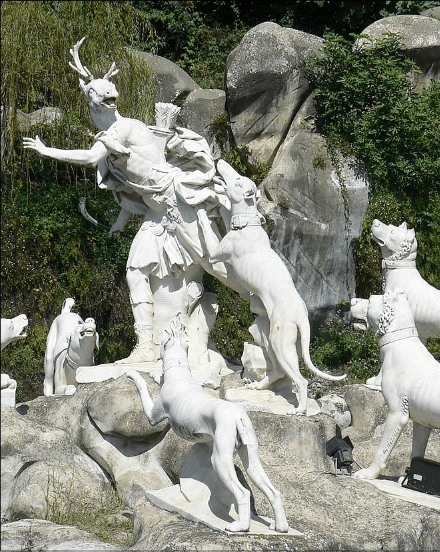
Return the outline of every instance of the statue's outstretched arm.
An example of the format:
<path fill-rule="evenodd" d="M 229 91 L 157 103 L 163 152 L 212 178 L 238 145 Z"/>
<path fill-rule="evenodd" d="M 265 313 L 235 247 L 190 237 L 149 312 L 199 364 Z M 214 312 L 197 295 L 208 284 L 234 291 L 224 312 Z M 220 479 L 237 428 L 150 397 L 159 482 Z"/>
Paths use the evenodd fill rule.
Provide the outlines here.
<path fill-rule="evenodd" d="M 90 150 L 62 150 L 45 146 L 37 135 L 36 138 L 24 137 L 23 142 L 24 149 L 33 149 L 42 156 L 64 162 L 82 166 L 95 166 L 102 160 L 107 157 L 109 153 L 105 145 L 99 141 L 94 144 Z"/>

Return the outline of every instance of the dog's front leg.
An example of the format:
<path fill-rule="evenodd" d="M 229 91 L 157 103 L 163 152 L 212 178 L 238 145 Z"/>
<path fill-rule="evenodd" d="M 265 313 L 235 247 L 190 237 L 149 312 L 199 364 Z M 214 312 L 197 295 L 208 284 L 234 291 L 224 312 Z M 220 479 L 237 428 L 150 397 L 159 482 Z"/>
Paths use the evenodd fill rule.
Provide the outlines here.
<path fill-rule="evenodd" d="M 354 477 L 362 479 L 374 479 L 378 477 L 381 471 L 385 468 L 387 459 L 407 423 L 409 419 L 409 415 L 407 403 L 407 397 L 402 398 L 401 411 L 397 411 L 389 412 L 384 429 L 384 433 L 380 443 L 374 455 L 373 460 L 368 468 L 364 468 L 353 474 Z"/>
<path fill-rule="evenodd" d="M 198 209 L 197 214 L 199 224 L 202 230 L 205 243 L 209 258 L 209 263 L 216 263 L 225 260 L 225 257 L 222 250 L 223 249 L 220 241 L 212 228 L 211 223 L 207 214 L 204 209 Z"/>
<path fill-rule="evenodd" d="M 155 425 L 167 417 L 163 407 L 160 395 L 156 402 L 151 399 L 146 382 L 138 372 L 134 370 L 129 370 L 126 374 L 127 378 L 133 382 L 137 388 L 139 393 L 144 411 L 151 425 Z"/>

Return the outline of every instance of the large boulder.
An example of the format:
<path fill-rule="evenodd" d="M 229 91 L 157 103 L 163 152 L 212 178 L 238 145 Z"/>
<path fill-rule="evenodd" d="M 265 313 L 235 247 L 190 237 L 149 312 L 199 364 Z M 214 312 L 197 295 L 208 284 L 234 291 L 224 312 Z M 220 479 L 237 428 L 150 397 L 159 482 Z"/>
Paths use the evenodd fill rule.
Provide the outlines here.
<path fill-rule="evenodd" d="M 148 62 L 154 74 L 155 102 L 173 103 L 180 106 L 192 91 L 201 89 L 199 85 L 181 68 L 173 62 L 165 58 L 149 53 L 135 50 L 134 52 L 140 57 Z"/>
<path fill-rule="evenodd" d="M 260 162 L 271 163 L 291 124 L 298 110 L 311 91 L 304 72 L 304 59 L 314 56 L 318 56 L 324 40 L 312 35 L 280 26 L 275 23 L 267 22 L 254 27 L 245 35 L 240 43 L 229 55 L 226 62 L 225 85 L 227 108 L 235 141 L 239 147 L 247 146 L 251 153 L 248 161 L 252 167 Z"/>
<path fill-rule="evenodd" d="M 313 326 L 320 325 L 329 313 L 334 314 L 336 306 L 348 302 L 354 293 L 354 272 L 353 243 L 360 235 L 368 201 L 367 180 L 359 162 L 338 160 L 335 168 L 327 151 L 326 140 L 314 130 L 315 105 L 313 93 L 305 76 L 304 63 L 307 58 L 319 57 L 323 42 L 321 38 L 271 23 L 264 23 L 250 30 L 227 60 L 225 80 L 227 105 L 234 139 L 239 146 L 247 146 L 251 152 L 247 160 L 252 169 L 261 161 L 273 164 L 261 187 L 263 193 L 258 207 L 272 220 L 271 244 L 285 262 L 299 291 L 308 308 Z"/>
<path fill-rule="evenodd" d="M 368 35 L 372 40 L 381 38 L 388 33 L 392 33 L 401 35 L 403 48 L 410 58 L 420 66 L 422 73 L 412 73 L 412 78 L 417 90 L 419 91 L 428 86 L 431 80 L 440 81 L 440 20 L 434 17 L 429 17 L 413 15 L 400 15 L 398 16 L 391 16 L 377 21 L 373 23 L 360 33 Z M 364 39 L 359 39 L 357 46 L 361 46 L 366 44 Z"/>
<path fill-rule="evenodd" d="M 308 122 L 313 115 L 313 100 L 311 96 L 304 104 L 293 121 L 288 133 L 275 158 L 272 167 L 262 185 L 263 195 L 259 203 L 260 208 L 274 222 L 270 237 L 272 245 L 284 260 L 299 292 L 307 306 L 313 328 L 318 326 L 329 316 L 334 316 L 337 304 L 348 303 L 355 291 L 353 243 L 360 236 L 368 202 L 368 189 L 366 176 L 362 166 L 354 159 L 350 160 L 338 159 L 339 167 L 334 166 L 327 149 L 324 137 L 314 131 Z"/>
<path fill-rule="evenodd" d="M 203 136 L 211 146 L 211 150 L 214 158 L 219 158 L 221 153 L 221 145 L 217 143 L 212 127 L 213 122 L 220 116 L 225 113 L 225 93 L 223 90 L 211 89 L 198 89 L 191 92 L 186 99 L 179 113 L 177 120 L 178 125 L 189 129 Z"/>
<path fill-rule="evenodd" d="M 111 484 L 101 467 L 82 451 L 67 432 L 58 428 L 27 419 L 21 415 L 12 407 L 2 405 L 2 459 L 1 463 L 2 501 L 2 519 L 25 518 L 35 517 L 44 518 L 55 508 L 61 512 L 67 512 L 72 506 L 81 507 L 87 495 L 87 501 L 98 503 L 111 497 L 113 492 Z"/>

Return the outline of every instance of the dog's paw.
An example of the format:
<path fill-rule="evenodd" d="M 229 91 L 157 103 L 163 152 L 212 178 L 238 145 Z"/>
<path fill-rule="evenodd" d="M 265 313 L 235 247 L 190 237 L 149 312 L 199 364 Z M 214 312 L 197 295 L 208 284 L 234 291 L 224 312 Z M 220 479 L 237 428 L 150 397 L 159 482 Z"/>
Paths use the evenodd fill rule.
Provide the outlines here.
<path fill-rule="evenodd" d="M 380 475 L 373 470 L 369 468 L 364 468 L 352 474 L 353 478 L 362 479 L 375 479 Z"/>
<path fill-rule="evenodd" d="M 233 532 L 248 532 L 250 528 L 250 521 L 243 521 L 237 520 L 227 525 L 225 529 L 228 531 Z"/>
<path fill-rule="evenodd" d="M 65 395 L 69 395 L 70 396 L 75 394 L 77 390 L 77 388 L 73 385 L 68 385 L 65 390 L 64 393 Z"/>

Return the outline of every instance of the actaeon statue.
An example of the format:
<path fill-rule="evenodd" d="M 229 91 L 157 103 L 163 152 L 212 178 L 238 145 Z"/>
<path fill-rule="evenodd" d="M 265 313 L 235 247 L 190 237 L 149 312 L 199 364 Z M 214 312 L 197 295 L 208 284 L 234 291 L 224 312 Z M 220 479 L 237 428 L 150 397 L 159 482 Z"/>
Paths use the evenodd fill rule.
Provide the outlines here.
<path fill-rule="evenodd" d="M 24 147 L 36 150 L 41 156 L 76 165 L 97 167 L 99 187 L 112 192 L 121 209 L 118 218 L 111 228 L 110 235 L 123 231 L 132 214 L 143 215 L 143 222 L 132 243 L 127 263 L 127 278 L 137 340 L 137 344 L 128 358 L 118 361 L 125 364 L 158 360 L 162 330 L 178 312 L 182 312 L 184 325 L 188 325 L 188 318 L 202 296 L 202 278 L 204 269 L 226 282 L 226 270 L 224 266 L 210 265 L 195 210 L 203 209 L 209 213 L 213 230 L 218 232 L 215 220 L 222 197 L 212 179 L 215 174 L 215 166 L 206 140 L 192 131 L 178 127 L 171 130 L 180 108 L 170 104 L 156 104 L 156 118 L 162 127 L 148 126 L 139 120 L 123 117 L 118 111 L 116 103 L 119 94 L 111 78 L 118 73 L 114 62 L 103 78 L 95 78 L 80 60 L 78 51 L 84 37 L 70 51 L 74 61 L 70 66 L 81 75 L 80 86 L 89 104 L 92 118 L 99 131 L 91 148 L 87 150 L 63 150 L 46 146 L 39 138 L 24 138 Z M 228 285 L 234 284 L 229 277 Z"/>

